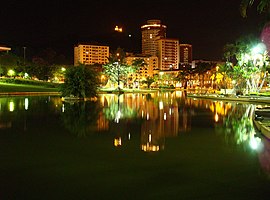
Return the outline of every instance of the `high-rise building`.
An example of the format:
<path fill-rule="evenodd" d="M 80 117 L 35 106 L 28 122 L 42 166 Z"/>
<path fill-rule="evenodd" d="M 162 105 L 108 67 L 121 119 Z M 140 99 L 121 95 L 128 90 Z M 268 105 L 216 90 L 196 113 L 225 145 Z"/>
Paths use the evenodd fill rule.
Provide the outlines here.
<path fill-rule="evenodd" d="M 166 38 L 166 26 L 162 24 L 160 20 L 148 20 L 146 25 L 141 26 L 142 38 L 142 54 L 156 56 L 158 56 L 158 40 L 161 39 Z"/>
<path fill-rule="evenodd" d="M 162 39 L 158 40 L 158 44 L 159 62 L 159 69 L 162 70 L 173 70 L 178 69 L 179 61 L 179 40 L 177 39 L 173 39 L 165 38 L 167 39 Z"/>
<path fill-rule="evenodd" d="M 95 64 L 105 64 L 108 62 L 109 52 L 109 46 L 96 45 L 90 44 L 78 44 L 78 45 L 74 47 L 74 65 L 77 66 L 81 63 L 82 64 L 88 65 Z"/>
<path fill-rule="evenodd" d="M 179 60 L 180 64 L 191 64 L 192 62 L 192 45 L 188 44 L 180 44 L 179 47 Z"/>

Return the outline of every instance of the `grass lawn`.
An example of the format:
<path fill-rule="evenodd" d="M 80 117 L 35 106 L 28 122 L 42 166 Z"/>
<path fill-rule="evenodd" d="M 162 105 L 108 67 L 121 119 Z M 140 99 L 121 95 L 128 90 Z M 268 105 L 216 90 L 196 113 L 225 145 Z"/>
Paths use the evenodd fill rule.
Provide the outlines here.
<path fill-rule="evenodd" d="M 59 88 L 53 88 L 42 86 L 38 86 L 22 84 L 18 84 L 2 83 L 0 81 L 0 93 L 20 92 L 59 92 Z"/>

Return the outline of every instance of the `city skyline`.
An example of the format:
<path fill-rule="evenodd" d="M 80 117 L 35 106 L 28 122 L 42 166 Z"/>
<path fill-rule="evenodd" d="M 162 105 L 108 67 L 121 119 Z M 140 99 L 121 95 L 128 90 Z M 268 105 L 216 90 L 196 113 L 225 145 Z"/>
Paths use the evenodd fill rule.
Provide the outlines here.
<path fill-rule="evenodd" d="M 102 1 L 96 2 L 77 0 L 79 1 L 51 1 L 37 2 L 29 0 L 21 2 L 11 0 L 3 2 L 3 9 L 0 14 L 2 20 L 0 36 L 0 44 L 5 44 L 12 47 L 43 48 L 52 48 L 72 58 L 73 54 L 73 47 L 79 42 L 91 41 L 100 42 L 110 45 L 113 49 L 118 46 L 122 47 L 127 51 L 141 52 L 141 32 L 140 27 L 150 19 L 160 19 L 167 27 L 167 38 L 178 38 L 180 43 L 187 43 L 193 45 L 193 55 L 194 59 L 219 60 L 222 58 L 222 48 L 227 43 L 231 43 L 243 35 L 253 34 L 258 37 L 264 21 L 263 16 L 258 14 L 256 8 L 248 9 L 248 18 L 242 18 L 239 10 L 240 0 L 232 1 L 220 0 L 218 1 L 210 0 L 206 2 L 188 1 L 183 2 L 175 1 L 168 1 L 161 3 L 150 1 L 144 2 L 139 0 L 135 2 L 110 2 Z M 123 32 L 119 33 L 114 31 L 115 26 L 123 27 Z"/>

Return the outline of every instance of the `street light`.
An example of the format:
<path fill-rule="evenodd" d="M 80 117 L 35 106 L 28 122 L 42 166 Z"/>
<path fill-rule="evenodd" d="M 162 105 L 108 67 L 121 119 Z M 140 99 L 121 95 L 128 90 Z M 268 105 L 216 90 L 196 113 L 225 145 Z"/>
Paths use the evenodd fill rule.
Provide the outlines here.
<path fill-rule="evenodd" d="M 255 66 L 262 66 L 264 65 L 266 53 L 267 53 L 265 44 L 264 43 L 260 43 L 258 44 L 254 47 L 253 47 L 251 51 L 251 55 L 253 62 Z"/>
<path fill-rule="evenodd" d="M 119 53 L 115 54 L 117 55 L 117 63 L 116 61 L 117 65 L 117 72 L 118 76 L 117 77 L 118 81 L 117 79 L 118 83 L 118 91 L 120 91 L 120 76 L 119 78 L 120 73 L 120 69 L 118 68 L 120 68 L 119 63 L 120 59 L 119 58 L 120 54 Z"/>
<path fill-rule="evenodd" d="M 23 47 L 23 51 L 24 59 L 24 66 L 25 64 L 26 52 L 26 47 Z"/>

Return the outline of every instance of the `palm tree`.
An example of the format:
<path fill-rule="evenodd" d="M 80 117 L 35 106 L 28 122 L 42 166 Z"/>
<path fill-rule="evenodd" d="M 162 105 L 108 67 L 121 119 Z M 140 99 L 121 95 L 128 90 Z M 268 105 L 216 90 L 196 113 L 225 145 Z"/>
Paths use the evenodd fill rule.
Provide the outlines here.
<path fill-rule="evenodd" d="M 268 12 L 270 11 L 270 0 L 260 0 L 257 5 L 257 10 L 259 13 Z M 241 15 L 244 17 L 247 17 L 247 9 L 250 7 L 254 4 L 254 0 L 242 0 L 240 6 Z"/>
<path fill-rule="evenodd" d="M 150 88 L 151 84 L 155 82 L 155 79 L 152 77 L 148 76 L 145 80 L 142 81 L 143 84 L 147 84 L 147 88 Z"/>

